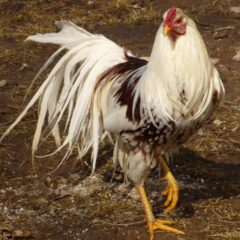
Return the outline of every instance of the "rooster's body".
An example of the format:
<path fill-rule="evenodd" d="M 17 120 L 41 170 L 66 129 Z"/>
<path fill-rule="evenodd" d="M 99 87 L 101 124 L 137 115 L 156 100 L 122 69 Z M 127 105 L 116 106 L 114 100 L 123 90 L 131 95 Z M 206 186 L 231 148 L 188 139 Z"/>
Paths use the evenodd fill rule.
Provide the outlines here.
<path fill-rule="evenodd" d="M 6 134 L 19 122 L 36 100 L 41 99 L 37 127 L 33 142 L 33 155 L 36 150 L 42 133 L 42 129 L 46 118 L 48 119 L 48 128 L 54 137 L 59 150 L 68 145 L 68 150 L 64 158 L 68 157 L 72 150 L 78 145 L 80 157 L 84 156 L 91 147 L 93 151 L 92 158 L 94 171 L 97 156 L 99 141 L 107 135 L 115 135 L 116 139 L 114 154 L 114 159 L 118 159 L 127 176 L 136 184 L 144 204 L 151 236 L 153 236 L 153 231 L 158 228 L 181 233 L 179 231 L 164 225 L 168 223 L 155 220 L 146 199 L 142 186 L 149 168 L 159 162 L 165 172 L 168 181 L 173 203 L 169 211 L 176 205 L 178 192 L 177 186 L 162 157 L 170 154 L 183 143 L 205 123 L 212 115 L 224 93 L 224 89 L 218 73 L 210 60 L 204 43 L 193 21 L 184 15 L 180 9 L 172 8 L 164 14 L 162 23 L 157 33 L 151 55 L 148 61 L 134 56 L 108 39 L 101 35 L 93 35 L 69 22 L 57 22 L 58 27 L 62 30 L 58 33 L 38 34 L 27 39 L 39 42 L 59 44 L 61 47 L 42 68 L 43 71 L 55 57 L 63 50 L 67 50 L 54 67 L 26 108 L 16 121 L 8 130 Z M 59 124 L 67 112 L 66 128 L 66 137 L 62 138 L 60 134 Z"/>

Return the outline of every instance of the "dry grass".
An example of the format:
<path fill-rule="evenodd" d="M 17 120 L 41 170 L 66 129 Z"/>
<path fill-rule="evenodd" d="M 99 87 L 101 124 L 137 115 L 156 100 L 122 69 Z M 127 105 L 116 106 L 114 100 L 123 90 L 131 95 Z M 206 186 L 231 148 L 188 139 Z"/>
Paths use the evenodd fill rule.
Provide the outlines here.
<path fill-rule="evenodd" d="M 28 48 L 22 41 L 29 35 L 40 32 L 42 33 L 51 31 L 55 31 L 54 20 L 66 19 L 75 23 L 92 31 L 96 30 L 100 26 L 104 25 L 123 24 L 133 27 L 139 24 L 146 23 L 150 23 L 157 26 L 161 20 L 162 11 L 159 4 L 155 6 L 147 0 L 140 1 L 130 0 L 113 0 L 103 3 L 100 0 L 88 1 L 80 1 L 68 0 L 60 1 L 34 0 L 27 2 L 23 0 L 13 1 L 3 0 L 0 4 L 0 8 L 3 13 L 0 18 L 0 41 L 15 41 L 15 48 L 4 46 L 4 51 L 1 51 L 0 56 L 1 65 L 0 70 L 2 75 L 6 74 L 8 64 L 20 68 L 27 59 L 33 56 L 38 56 L 40 47 Z M 226 12 L 231 0 L 208 1 L 200 5 L 198 9 L 192 9 L 191 15 L 200 14 L 208 14 L 214 12 Z"/>
<path fill-rule="evenodd" d="M 5 13 L 1 15 L 0 22 L 1 29 L 0 32 L 0 38 L 6 45 L 3 51 L 0 51 L 0 63 L 1 61 L 0 71 L 2 76 L 9 75 L 14 70 L 20 70 L 29 59 L 36 59 L 44 47 L 46 52 L 46 46 L 25 44 L 23 41 L 28 35 L 40 32 L 46 32 L 55 30 L 54 21 L 58 19 L 68 19 L 80 25 L 89 29 L 96 29 L 100 25 L 125 24 L 132 26 L 143 22 L 147 22 L 153 24 L 159 24 L 161 12 L 153 7 L 147 0 L 141 1 L 137 5 L 137 1 L 131 0 L 114 0 L 106 2 L 103 6 L 100 0 L 81 2 L 71 0 L 58 2 L 57 1 L 35 0 L 28 2 L 22 0 L 18 1 L 11 1 L 5 0 L 0 3 L 0 9 Z M 235 151 L 239 151 L 239 142 L 234 138 L 239 131 L 240 125 L 240 112 L 238 102 L 233 103 L 227 103 L 220 109 L 217 117 L 223 123 L 218 127 L 209 128 L 207 133 L 202 136 L 198 136 L 190 143 L 187 146 L 193 147 L 202 153 L 203 155 L 210 146 L 213 152 L 219 157 L 224 150 Z M 231 0 L 216 0 L 212 1 L 207 1 L 198 8 L 197 14 L 217 12 L 225 13 L 230 4 Z M 23 97 L 25 89 L 16 89 L 15 94 L 12 98 Z M 239 71 L 234 78 L 239 78 Z M 5 43 L 9 41 L 11 45 Z"/>
<path fill-rule="evenodd" d="M 0 39 L 5 43 L 9 41 L 14 44 L 6 45 L 3 51 L 0 52 L 0 63 L 1 61 L 0 71 L 2 76 L 7 75 L 14 70 L 18 70 L 22 68 L 28 59 L 36 59 L 42 52 L 43 47 L 47 52 L 46 46 L 25 44 L 22 40 L 29 35 L 38 32 L 46 32 L 54 30 L 54 21 L 58 19 L 69 19 L 78 24 L 84 27 L 96 29 L 99 25 L 126 24 L 130 26 L 134 26 L 139 23 L 146 22 L 154 24 L 159 24 L 161 13 L 145 0 L 138 4 L 133 0 L 115 0 L 109 1 L 103 6 L 99 0 L 86 2 L 81 4 L 76 1 L 63 1 L 59 2 L 55 1 L 34 0 L 30 2 L 22 1 L 8 1 L 6 0 L 1 2 L 0 7 L 5 14 L 1 16 L 0 21 L 1 30 L 0 33 Z M 202 136 L 195 137 L 187 146 L 195 149 L 204 155 L 210 147 L 213 153 L 220 158 L 220 155 L 226 151 L 239 151 L 240 143 L 235 139 L 240 127 L 240 115 L 239 102 L 227 103 L 220 108 L 217 118 L 223 123 L 218 127 L 209 127 L 207 133 Z M 224 13 L 229 6 L 230 0 L 217 0 L 211 2 L 207 1 L 199 7 L 197 14 L 220 12 Z M 24 87 L 21 89 L 16 89 L 14 96 L 11 98 L 23 98 L 25 91 Z M 236 80 L 239 76 L 239 72 L 236 72 Z"/>
<path fill-rule="evenodd" d="M 216 0 L 212 1 L 204 6 L 203 9 L 205 9 L 205 12 L 212 13 L 212 12 L 217 13 L 221 13 L 226 14 L 228 11 L 230 6 L 231 0 Z"/>
<path fill-rule="evenodd" d="M 216 116 L 217 120 L 216 120 L 208 126 L 201 132 L 192 139 L 186 146 L 190 148 L 196 149 L 203 157 L 211 157 L 213 156 L 218 159 L 226 158 L 226 155 L 230 153 L 236 153 L 240 154 L 240 141 L 236 138 L 239 134 L 240 130 L 240 108 L 239 101 L 235 102 L 225 102 L 220 108 Z M 212 154 L 210 156 L 206 154 Z M 211 151 L 208 150 L 211 149 Z"/>
<path fill-rule="evenodd" d="M 138 4 L 133 0 L 111 0 L 102 4 L 101 0 L 87 1 L 64 0 L 60 1 L 34 0 L 30 1 L 18 0 L 3 0 L 0 4 L 0 9 L 5 13 L 0 16 L 0 43 L 4 43 L 4 48 L 0 52 L 0 70 L 1 78 L 9 77 L 13 79 L 19 75 L 27 79 L 26 86 L 20 86 L 19 82 L 13 81 L 15 84 L 9 93 L 6 109 L 6 115 L 0 125 L 0 137 L 8 124 L 14 120 L 18 112 L 22 110 L 25 105 L 22 100 L 28 86 L 27 82 L 32 76 L 27 76 L 22 68 L 24 63 L 31 61 L 31 67 L 35 67 L 32 72 L 33 76 L 41 66 L 34 66 L 43 62 L 43 55 L 50 52 L 51 46 L 34 45 L 26 44 L 22 41 L 29 35 L 38 32 L 46 32 L 55 30 L 54 21 L 61 19 L 68 19 L 94 32 L 101 25 L 126 24 L 132 27 L 142 23 L 159 24 L 161 12 L 149 4 L 149 1 L 145 0 Z M 55 188 L 46 186 L 44 181 L 40 186 L 32 181 L 35 188 L 30 191 L 28 185 L 19 195 L 20 201 L 8 200 L 6 204 L 11 209 L 35 207 L 39 208 L 38 217 L 43 213 L 42 209 L 46 208 L 46 213 L 51 213 L 55 211 L 63 212 L 65 217 L 70 219 L 68 223 L 86 221 L 107 226 L 127 226 L 138 223 L 143 226 L 143 212 L 140 204 L 129 197 L 128 192 L 122 192 L 116 187 L 103 183 L 101 190 L 97 191 L 88 198 L 72 196 L 55 201 L 51 195 Z M 230 156 L 235 156 L 240 153 L 240 97 L 232 102 L 226 101 L 220 108 L 216 116 L 221 123 L 217 125 L 213 123 L 205 128 L 203 134 L 195 136 L 186 146 L 195 150 L 204 157 L 215 159 L 226 159 Z M 191 218 L 181 218 L 179 227 L 189 231 L 194 226 L 195 230 L 207 237 L 201 239 L 221 239 L 236 240 L 240 239 L 239 218 L 239 209 L 236 208 L 237 204 L 232 204 L 231 199 L 223 199 L 215 198 L 194 202 L 195 215 Z M 0 157 L 3 165 L 12 170 L 16 165 L 16 172 L 18 166 L 30 160 L 31 139 L 35 128 L 35 120 L 37 116 L 37 110 L 30 112 L 26 117 L 4 142 L 0 149 Z M 220 13 L 225 14 L 231 0 L 214 1 L 205 1 L 205 4 L 201 4 L 198 9 L 192 9 L 194 14 Z M 26 213 L 18 218 L 19 225 L 31 226 L 37 218 L 33 218 Z M 54 163 L 44 167 L 46 173 L 54 168 L 61 157 L 55 156 Z M 200 171 L 203 177 L 211 174 L 205 169 L 196 168 L 196 164 L 192 164 L 193 172 Z M 211 173 L 214 180 L 221 179 L 222 172 Z M 51 139 L 43 151 L 48 151 L 55 145 Z M 231 77 L 235 80 L 240 79 L 239 72 L 235 71 Z M 41 159 L 36 164 L 50 163 L 50 161 Z M 102 153 L 100 161 L 110 157 Z M 12 175 L 4 170 L 1 177 Z M 20 192 L 21 188 L 13 185 L 13 189 Z M 40 81 L 34 86 L 33 93 L 38 88 Z M 155 191 L 159 192 L 158 186 L 153 182 Z M 36 197 L 36 190 L 41 201 L 38 203 Z M 25 149 L 18 152 L 16 148 L 20 147 Z M 99 171 L 104 175 L 106 168 Z M 76 209 L 70 210 L 75 206 L 72 201 L 76 202 Z M 233 195 L 233 201 L 240 197 Z M 113 170 L 111 163 L 107 169 Z M 232 184 L 232 189 L 240 186 Z M 48 220 L 54 218 L 49 214 Z M 45 203 L 41 200 L 46 197 Z M 30 196 L 26 198 L 26 192 Z M 7 199 L 1 199 L 3 203 Z M 192 221 L 197 221 L 194 225 Z"/>
<path fill-rule="evenodd" d="M 133 27 L 138 24 L 145 22 L 155 24 L 159 24 L 161 12 L 153 8 L 151 4 L 149 4 L 147 0 L 141 1 L 140 5 L 133 2 L 137 1 L 129 0 L 108 1 L 103 4 L 100 0 L 88 1 L 81 1 L 67 0 L 59 2 L 60 1 L 35 0 L 27 2 L 23 0 L 17 1 L 2 0 L 0 4 L 0 10 L 5 14 L 1 14 L 0 21 L 0 41 L 4 42 L 3 49 L 0 53 L 0 63 L 1 61 L 0 71 L 2 76 L 7 75 L 12 70 L 9 66 L 19 70 L 27 59 L 33 58 L 39 55 L 42 46 L 31 46 L 27 45 L 22 41 L 28 36 L 40 32 L 42 33 L 51 31 L 55 31 L 54 21 L 62 19 L 70 20 L 79 25 L 92 31 L 96 30 L 98 26 L 118 24 L 125 24 Z M 9 41 L 9 45 L 5 43 Z"/>
<path fill-rule="evenodd" d="M 194 13 L 198 15 L 202 15 L 217 14 L 221 14 L 225 15 L 229 12 L 229 8 L 231 3 L 231 0 L 220 0 L 206 1 L 206 0 L 197 7 L 199 8 L 191 8 L 193 9 L 188 12 L 192 12 L 194 15 Z"/>
<path fill-rule="evenodd" d="M 206 221 L 205 226 L 202 231 L 202 232 L 206 233 L 207 239 L 221 239 L 236 240 L 240 239 L 240 230 L 238 224 L 240 220 L 239 214 L 239 210 L 236 205 L 233 205 L 229 200 L 225 199 L 210 199 L 203 202 L 193 204 L 203 216 L 200 217 L 205 217 Z M 219 231 L 219 226 L 221 226 L 221 231 Z"/>
<path fill-rule="evenodd" d="M 38 32 L 46 32 L 52 30 L 54 21 L 61 19 L 68 19 L 84 27 L 90 28 L 95 28 L 100 25 L 104 25 L 108 24 L 117 23 L 134 25 L 140 22 L 151 22 L 156 24 L 160 17 L 160 12 L 153 9 L 151 4 L 146 1 L 142 1 L 141 5 L 135 4 L 133 0 L 128 0 L 108 1 L 103 5 L 100 0 L 92 1 L 86 1 L 86 3 L 74 1 L 63 1 L 59 2 L 53 1 L 50 2 L 34 0 L 26 4 L 26 1 L 12 1 L 10 2 L 5 0 L 1 3 L 0 8 L 4 10 L 5 14 L 1 16 L 0 23 L 2 28 L 0 33 L 0 37 L 13 37 L 20 40 L 30 34 Z"/>

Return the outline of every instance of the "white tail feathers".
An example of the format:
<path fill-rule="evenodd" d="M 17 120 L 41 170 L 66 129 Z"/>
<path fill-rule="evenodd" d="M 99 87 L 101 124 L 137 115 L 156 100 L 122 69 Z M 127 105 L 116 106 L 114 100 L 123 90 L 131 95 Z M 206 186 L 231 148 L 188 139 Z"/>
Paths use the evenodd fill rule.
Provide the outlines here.
<path fill-rule="evenodd" d="M 90 38 L 97 37 L 97 35 L 94 35 L 81 28 L 77 26 L 71 22 L 67 21 L 56 21 L 55 23 L 58 28 L 61 30 L 57 33 L 37 34 L 26 38 L 26 41 L 33 41 L 43 43 L 51 43 L 61 45 L 63 45 L 75 43 L 79 43 Z"/>
<path fill-rule="evenodd" d="M 107 69 L 114 65 L 124 61 L 124 53 L 123 49 L 108 39 L 101 35 L 94 35 L 79 27 L 70 22 L 61 21 L 56 23 L 61 30 L 59 33 L 36 34 L 25 39 L 38 42 L 58 44 L 63 46 L 53 54 L 37 75 L 38 76 L 63 50 L 68 50 L 57 62 L 47 77 L 26 107 L 16 120 L 6 131 L 2 136 L 1 140 L 17 125 L 37 100 L 40 100 L 38 121 L 32 145 L 32 153 L 34 157 L 40 141 L 43 136 L 43 127 L 46 120 L 48 121 L 48 126 L 49 134 L 53 134 L 57 147 L 56 152 L 66 146 L 69 146 L 65 157 L 69 156 L 73 148 L 79 144 L 79 153 L 82 158 L 92 146 L 93 150 L 92 158 L 93 162 L 93 172 L 95 167 L 98 150 L 98 142 L 104 131 L 101 123 L 100 112 L 105 110 L 100 108 L 106 105 L 98 102 L 95 89 L 99 78 Z M 63 119 L 67 113 L 67 119 L 65 123 L 66 136 L 62 138 L 60 132 L 59 124 Z"/>

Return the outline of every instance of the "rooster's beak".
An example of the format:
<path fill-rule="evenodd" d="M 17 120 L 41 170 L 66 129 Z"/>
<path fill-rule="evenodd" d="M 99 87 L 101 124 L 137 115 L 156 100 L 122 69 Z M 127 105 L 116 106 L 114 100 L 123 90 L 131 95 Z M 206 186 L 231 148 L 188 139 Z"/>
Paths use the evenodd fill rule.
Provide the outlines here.
<path fill-rule="evenodd" d="M 164 36 L 166 36 L 170 33 L 171 29 L 167 24 L 166 26 L 164 26 L 163 32 Z"/>

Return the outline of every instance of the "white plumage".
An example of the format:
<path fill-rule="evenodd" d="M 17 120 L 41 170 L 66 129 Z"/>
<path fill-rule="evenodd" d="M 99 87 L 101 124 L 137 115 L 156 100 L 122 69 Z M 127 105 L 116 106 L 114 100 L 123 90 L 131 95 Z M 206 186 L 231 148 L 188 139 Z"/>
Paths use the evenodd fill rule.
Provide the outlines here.
<path fill-rule="evenodd" d="M 69 50 L 57 63 L 52 70 L 49 75 L 21 114 L 5 133 L 2 138 L 10 132 L 24 116 L 29 109 L 40 98 L 39 116 L 32 146 L 32 154 L 34 155 L 37 149 L 42 132 L 44 121 L 47 116 L 50 129 L 58 146 L 58 150 L 69 144 L 69 151 L 71 151 L 74 143 L 81 138 L 80 152 L 83 157 L 88 150 L 92 146 L 95 154 L 93 159 L 96 159 L 97 153 L 99 134 L 102 134 L 102 127 L 99 118 L 100 110 L 93 93 L 99 77 L 103 72 L 113 65 L 124 61 L 124 54 L 122 48 L 101 35 L 93 35 L 70 22 L 55 22 L 61 30 L 59 33 L 39 34 L 29 37 L 25 40 L 37 41 L 36 42 L 61 44 L 61 48 L 56 51 L 40 71 L 41 72 L 64 50 Z M 67 129 L 68 133 L 62 144 L 59 129 L 59 123 L 65 112 L 68 112 L 68 116 L 65 129 Z M 77 70 L 76 67 L 79 63 L 82 63 Z"/>
<path fill-rule="evenodd" d="M 52 56 L 42 68 L 40 73 L 64 50 L 68 50 L 53 68 L 47 78 L 21 114 L 5 133 L 2 138 L 6 136 L 17 124 L 36 101 L 40 99 L 39 117 L 32 145 L 32 155 L 36 152 L 41 136 L 45 118 L 48 118 L 49 127 L 58 147 L 57 151 L 68 145 L 67 157 L 74 147 L 74 144 L 80 142 L 80 154 L 82 158 L 92 146 L 93 150 L 93 170 L 97 156 L 99 140 L 106 130 L 111 133 L 118 133 L 122 131 L 136 128 L 136 123 L 128 121 L 125 116 L 126 106 L 122 107 L 116 102 L 113 89 L 117 87 L 119 81 L 114 82 L 107 79 L 99 85 L 100 92 L 96 87 L 101 76 L 105 71 L 113 66 L 126 61 L 124 49 L 102 35 L 92 34 L 70 22 L 60 21 L 55 24 L 62 30 L 58 33 L 38 34 L 28 37 L 27 41 L 58 44 L 62 46 Z M 186 18 L 187 24 L 187 35 L 180 38 L 174 43 L 167 37 L 163 36 L 163 24 L 159 27 L 148 63 L 140 68 L 130 72 L 132 76 L 128 85 L 135 79 L 140 78 L 133 91 L 134 99 L 132 108 L 135 112 L 137 99 L 141 98 L 141 115 L 147 115 L 155 125 L 151 109 L 154 109 L 154 114 L 165 123 L 172 119 L 177 126 L 186 128 L 198 120 L 206 120 L 212 107 L 211 103 L 214 92 L 217 91 L 219 99 L 224 91 L 219 75 L 209 59 L 204 43 L 192 19 Z M 68 133 L 62 143 L 59 127 L 59 122 L 67 111 L 68 115 L 65 127 Z M 185 105 L 178 98 L 183 88 L 188 99 Z M 129 79 L 128 72 L 119 77 Z"/>
<path fill-rule="evenodd" d="M 163 15 L 163 21 L 156 35 L 151 55 L 148 61 L 134 57 L 132 53 L 124 49 L 102 35 L 92 34 L 70 22 L 63 21 L 55 23 L 61 29 L 59 33 L 38 34 L 28 37 L 27 40 L 44 43 L 51 43 L 60 45 L 59 49 L 50 58 L 42 68 L 37 76 L 62 52 L 67 51 L 58 61 L 24 110 L 16 120 L 7 130 L 2 137 L 3 138 L 15 127 L 37 100 L 39 100 L 39 115 L 35 134 L 33 139 L 32 152 L 34 157 L 40 141 L 45 120 L 47 119 L 49 133 L 53 134 L 57 147 L 56 152 L 68 145 L 68 149 L 63 160 L 69 156 L 74 148 L 78 147 L 81 158 L 92 148 L 93 172 L 96 164 L 99 142 L 107 135 L 113 134 L 116 138 L 114 154 L 114 159 L 119 161 L 125 172 L 135 184 L 142 184 L 149 168 L 156 163 L 160 155 L 167 155 L 183 143 L 207 121 L 217 107 L 224 93 L 224 88 L 217 71 L 210 60 L 204 43 L 193 21 L 182 13 L 180 9 L 172 8 Z M 62 137 L 59 125 L 66 113 L 67 117 L 65 124 L 66 136 Z M 165 33 L 166 29 L 171 31 L 169 35 Z"/>

